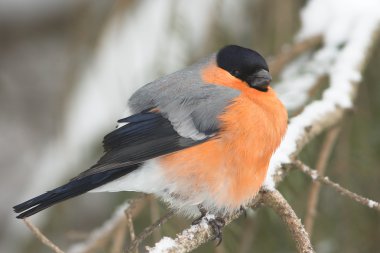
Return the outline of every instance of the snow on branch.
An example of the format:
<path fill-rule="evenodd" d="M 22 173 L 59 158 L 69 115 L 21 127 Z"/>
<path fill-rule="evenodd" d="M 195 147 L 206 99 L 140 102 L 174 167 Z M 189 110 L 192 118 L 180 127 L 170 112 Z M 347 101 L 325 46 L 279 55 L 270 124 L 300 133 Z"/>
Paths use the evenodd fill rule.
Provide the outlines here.
<path fill-rule="evenodd" d="M 353 106 L 353 102 L 356 96 L 358 84 L 361 80 L 361 76 L 370 55 L 372 47 L 375 43 L 379 34 L 378 29 L 380 21 L 380 16 L 372 22 L 359 22 L 353 30 L 352 35 L 342 48 L 338 51 L 334 50 L 330 50 L 331 45 L 325 45 L 315 54 L 322 54 L 331 60 L 327 61 L 329 65 L 329 87 L 323 93 L 321 99 L 308 104 L 300 114 L 290 119 L 287 132 L 280 146 L 272 157 L 264 186 L 268 189 L 273 189 L 275 185 L 275 181 L 280 179 L 282 174 L 281 166 L 291 162 L 307 143 L 314 137 L 327 128 L 335 124 L 341 120 L 345 112 Z"/>
<path fill-rule="evenodd" d="M 325 41 L 323 47 L 317 51 L 311 59 L 322 65 L 313 66 L 321 69 L 329 76 L 329 86 L 323 93 L 322 98 L 307 105 L 300 114 L 291 119 L 284 139 L 272 158 L 266 180 L 263 188 L 269 190 L 268 194 L 274 195 L 278 192 L 274 188 L 276 183 L 282 179 L 282 166 L 292 162 L 310 140 L 326 129 L 338 123 L 342 118 L 345 112 L 352 107 L 356 94 L 358 84 L 361 80 L 361 76 L 370 55 L 372 47 L 377 40 L 380 16 L 372 15 L 362 15 L 362 19 L 354 27 L 350 26 L 351 32 L 349 36 L 327 40 L 330 30 L 326 28 L 326 32 L 323 36 Z M 179 234 L 173 239 L 166 237 L 156 244 L 154 248 L 149 249 L 149 252 L 187 252 L 210 240 L 213 236 L 211 228 L 205 222 L 198 226 L 193 226 Z M 299 252 L 313 252 L 311 246 L 300 242 L 293 233 L 301 233 L 306 241 L 310 241 L 301 223 L 300 226 L 292 232 Z M 310 2 L 306 8 L 305 12 L 310 11 L 311 8 L 315 8 L 319 11 L 324 9 L 322 5 L 326 6 L 326 1 L 320 0 L 315 0 Z M 374 201 L 366 200 L 367 206 L 374 208 L 379 206 Z M 283 215 L 290 211 L 277 212 L 285 223 L 289 226 Z M 261 191 L 257 198 L 264 202 L 263 194 Z M 228 218 L 226 224 L 240 215 Z M 300 245 L 308 245 L 304 250 Z M 299 37 L 308 38 L 301 33 Z M 276 210 L 274 204 L 270 206 Z"/>
<path fill-rule="evenodd" d="M 273 209 L 280 217 L 290 232 L 292 237 L 295 242 L 298 252 L 306 253 L 310 253 L 314 252 L 309 237 L 300 220 L 291 207 L 283 197 L 276 189 L 272 191 L 261 191 L 257 198 L 251 202 L 250 207 L 257 208 L 263 204 Z M 197 225 L 193 225 L 189 228 L 176 235 L 174 239 L 167 237 L 162 238 L 153 248 L 147 247 L 148 252 L 153 253 L 173 253 L 171 252 L 182 253 L 189 252 L 197 248 L 204 243 L 210 240 L 215 236 L 214 232 L 207 222 L 207 221 L 216 217 L 209 215 L 203 219 L 201 223 Z M 240 216 L 244 211 L 240 211 L 224 219 L 227 225 L 228 224 Z"/>
<path fill-rule="evenodd" d="M 347 197 L 357 202 L 370 208 L 372 208 L 380 212 L 380 203 L 359 195 L 353 192 L 352 192 L 336 183 L 331 181 L 328 177 L 323 177 L 319 175 L 317 171 L 312 169 L 297 159 L 292 165 L 293 165 L 298 169 L 299 169 L 307 175 L 311 177 L 313 181 L 318 181 L 333 188 L 334 189 L 342 195 Z"/>

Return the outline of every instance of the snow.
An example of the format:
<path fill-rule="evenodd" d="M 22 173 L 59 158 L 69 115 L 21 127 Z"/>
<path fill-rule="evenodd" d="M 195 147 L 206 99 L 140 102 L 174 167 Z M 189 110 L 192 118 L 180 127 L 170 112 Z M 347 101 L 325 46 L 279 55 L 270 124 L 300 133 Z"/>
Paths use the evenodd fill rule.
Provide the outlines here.
<path fill-rule="evenodd" d="M 154 248 L 149 251 L 151 253 L 156 253 L 167 252 L 168 250 L 169 249 L 175 246 L 176 246 L 176 241 L 171 238 L 167 237 L 163 237 L 160 241 L 155 244 Z"/>
<path fill-rule="evenodd" d="M 373 208 L 379 204 L 377 203 L 376 202 L 372 200 L 368 200 L 368 207 Z"/>
<path fill-rule="evenodd" d="M 306 102 L 305 94 L 313 80 L 325 72 L 330 77 L 329 86 L 323 93 L 321 99 L 311 103 L 298 115 L 291 119 L 285 136 L 280 146 L 275 152 L 271 159 L 264 187 L 268 189 L 273 189 L 275 185 L 273 177 L 282 164 L 290 162 L 290 156 L 296 152 L 297 143 L 305 133 L 306 129 L 312 127 L 320 120 L 334 111 L 336 107 L 347 108 L 352 107 L 353 95 L 356 89 L 356 85 L 361 79 L 361 67 L 365 60 L 365 54 L 371 44 L 372 36 L 380 24 L 380 0 L 364 0 L 360 1 L 350 0 L 311 0 L 304 8 L 301 14 L 302 27 L 297 37 L 299 41 L 322 33 L 324 40 L 324 46 L 313 54 L 309 59 L 300 59 L 298 63 L 291 64 L 284 72 L 282 81 L 277 89 L 281 93 L 280 98 L 289 109 L 297 108 Z M 294 99 L 298 94 L 289 95 L 294 89 L 298 91 L 299 100 Z M 297 75 L 303 69 L 306 73 L 297 77 Z"/>
<path fill-rule="evenodd" d="M 311 174 L 311 178 L 314 180 L 316 180 L 318 177 L 318 172 L 316 170 L 312 170 Z"/>

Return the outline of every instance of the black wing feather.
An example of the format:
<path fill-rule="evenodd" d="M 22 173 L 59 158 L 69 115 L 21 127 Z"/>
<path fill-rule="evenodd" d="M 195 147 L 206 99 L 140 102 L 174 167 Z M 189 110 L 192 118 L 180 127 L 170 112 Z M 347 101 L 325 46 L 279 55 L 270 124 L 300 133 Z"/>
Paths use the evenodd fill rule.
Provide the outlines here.
<path fill-rule="evenodd" d="M 176 132 L 168 119 L 164 118 L 161 114 L 152 112 L 145 111 L 120 120 L 118 121 L 128 123 L 105 136 L 103 142 L 105 153 L 96 164 L 89 169 L 83 172 L 66 184 L 13 207 L 14 211 L 21 214 L 16 218 L 25 218 L 64 200 L 77 196 L 107 183 L 138 169 L 141 163 L 147 160 L 187 148 L 201 143 L 207 140 L 195 140 L 181 136 Z"/>

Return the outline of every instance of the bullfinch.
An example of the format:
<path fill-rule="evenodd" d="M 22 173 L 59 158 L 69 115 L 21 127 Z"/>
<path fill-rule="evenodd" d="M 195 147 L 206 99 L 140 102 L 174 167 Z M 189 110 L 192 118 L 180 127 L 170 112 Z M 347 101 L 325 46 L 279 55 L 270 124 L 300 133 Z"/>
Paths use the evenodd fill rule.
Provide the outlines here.
<path fill-rule="evenodd" d="M 273 90 L 269 85 L 271 81 L 268 66 L 264 58 L 256 51 L 235 45 L 228 45 L 211 55 L 184 69 L 162 77 L 138 89 L 127 102 L 133 115 L 119 120 L 119 127 L 104 137 L 103 144 L 105 153 L 96 164 L 61 186 L 15 206 L 14 211 L 19 214 L 16 218 L 25 218 L 62 201 L 90 191 L 101 192 L 134 191 L 155 194 L 177 210 L 191 217 L 208 212 L 218 217 L 237 211 L 246 205 L 258 192 L 265 178 L 271 156 L 279 145 L 287 127 L 287 112 Z M 218 228 L 223 221 L 217 222 L 215 230 L 220 235 Z"/>

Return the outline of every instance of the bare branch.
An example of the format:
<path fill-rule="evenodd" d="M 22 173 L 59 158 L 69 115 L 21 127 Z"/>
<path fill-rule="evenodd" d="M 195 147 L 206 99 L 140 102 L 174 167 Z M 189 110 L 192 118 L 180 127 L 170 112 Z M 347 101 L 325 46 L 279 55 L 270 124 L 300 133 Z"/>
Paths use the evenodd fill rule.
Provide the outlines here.
<path fill-rule="evenodd" d="M 279 215 L 281 219 L 286 225 L 292 237 L 296 244 L 297 251 L 301 253 L 310 253 L 314 252 L 310 241 L 309 236 L 302 224 L 300 219 L 297 216 L 291 207 L 281 194 L 276 190 L 274 191 L 262 191 L 261 197 L 264 204 L 271 208 Z"/>
<path fill-rule="evenodd" d="M 323 176 L 325 172 L 326 166 L 336 139 L 337 139 L 340 131 L 340 127 L 335 127 L 330 129 L 327 134 L 323 143 L 321 149 L 319 156 L 317 160 L 316 169 L 319 175 Z M 315 218 L 316 213 L 316 209 L 319 196 L 320 188 L 320 183 L 317 181 L 313 181 L 310 190 L 308 197 L 307 208 L 305 222 L 305 226 L 306 230 L 309 234 L 311 236 Z"/>
<path fill-rule="evenodd" d="M 144 230 L 136 239 L 132 241 L 130 246 L 127 250 L 127 252 L 132 253 L 139 245 L 144 240 L 155 231 L 155 229 L 159 227 L 166 222 L 173 216 L 175 212 L 173 211 L 174 210 L 170 211 L 154 223 L 150 226 L 144 229 Z"/>
<path fill-rule="evenodd" d="M 344 188 L 338 184 L 329 180 L 328 177 L 323 177 L 319 175 L 317 171 L 310 168 L 299 160 L 297 160 L 292 164 L 296 165 L 294 166 L 299 169 L 309 176 L 314 180 L 316 180 L 335 189 L 336 191 L 342 195 L 347 197 L 357 202 L 370 208 L 372 208 L 378 211 L 380 211 L 380 203 L 359 195 Z"/>
<path fill-rule="evenodd" d="M 45 236 L 44 236 L 42 232 L 29 221 L 26 219 L 23 220 L 23 221 L 36 237 L 44 244 L 51 249 L 56 253 L 65 253 L 61 249 L 52 242 Z"/>
<path fill-rule="evenodd" d="M 118 228 L 121 223 L 125 224 L 126 217 L 125 216 L 125 210 L 129 209 L 133 209 L 140 200 L 144 199 L 146 195 L 142 195 L 144 196 L 138 198 L 129 200 L 120 205 L 113 214 L 110 219 L 103 223 L 103 225 L 91 232 L 91 233 L 88 237 L 88 239 L 83 242 L 79 243 L 73 245 L 69 248 L 68 253 L 85 253 L 90 252 L 95 249 L 105 244 L 109 238 Z"/>
<path fill-rule="evenodd" d="M 110 252 L 113 253 L 118 253 L 122 252 L 123 244 L 124 244 L 127 227 L 126 225 L 127 221 L 125 220 L 123 220 L 118 226 L 113 237 L 113 242 L 112 247 Z"/>
<path fill-rule="evenodd" d="M 136 236 L 135 235 L 134 227 L 133 223 L 132 216 L 131 212 L 128 210 L 126 210 L 125 214 L 127 219 L 127 223 L 130 233 L 130 237 L 131 241 L 135 240 Z"/>

